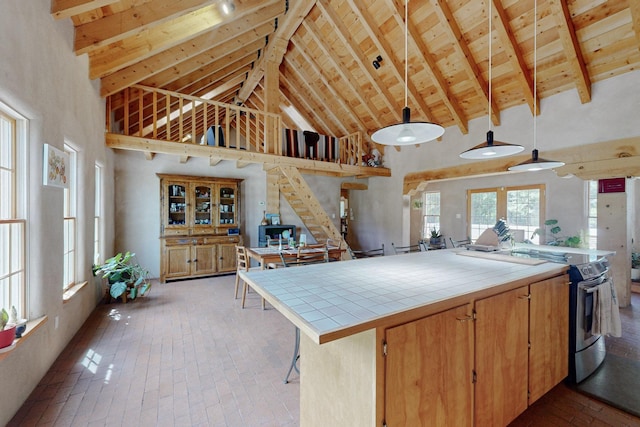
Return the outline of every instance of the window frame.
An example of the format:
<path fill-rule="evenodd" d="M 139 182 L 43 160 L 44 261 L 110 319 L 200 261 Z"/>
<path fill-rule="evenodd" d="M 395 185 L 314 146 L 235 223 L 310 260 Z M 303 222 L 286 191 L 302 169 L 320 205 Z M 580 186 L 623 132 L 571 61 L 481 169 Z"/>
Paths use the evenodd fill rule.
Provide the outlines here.
<path fill-rule="evenodd" d="M 64 152 L 68 155 L 69 159 L 68 171 L 69 181 L 68 186 L 64 188 L 63 195 L 63 207 L 64 211 L 63 226 L 63 239 L 64 243 L 63 256 L 63 279 L 62 288 L 63 294 L 76 285 L 77 277 L 77 251 L 78 247 L 77 242 L 77 172 L 77 151 L 67 143 L 65 141 L 64 148 Z"/>
<path fill-rule="evenodd" d="M 440 191 L 424 191 L 422 196 L 423 202 L 422 233 L 422 239 L 427 238 L 431 235 L 431 231 L 434 227 L 438 232 L 441 228 L 441 220 L 440 222 L 442 211 L 442 201 L 441 199 L 442 195 Z M 428 213 L 430 206 L 434 206 L 436 205 L 429 200 L 429 196 L 437 194 L 437 211 L 438 211 L 437 215 L 433 213 Z M 436 222 L 428 221 L 429 217 L 437 217 L 437 224 L 435 227 Z"/>
<path fill-rule="evenodd" d="M 26 165 L 26 150 L 27 120 L 5 104 L 0 103 L 0 119 L 8 126 L 0 125 L 0 154 L 9 152 L 10 158 L 8 163 L 0 161 L 0 203 L 5 207 L 5 211 L 0 211 L 0 237 L 7 236 L 0 240 L 0 246 L 6 237 L 6 247 L 1 247 L 0 256 L 6 257 L 0 260 L 0 307 L 8 308 L 15 306 L 21 318 L 28 318 L 27 257 L 27 224 L 26 210 L 28 169 Z M 3 175 L 8 178 L 8 187 L 3 184 Z M 3 145 L 8 142 L 7 146 Z"/>
<path fill-rule="evenodd" d="M 508 193 L 512 191 L 532 190 L 537 189 L 540 191 L 539 206 L 539 223 L 537 228 L 542 228 L 545 221 L 546 203 L 546 188 L 545 184 L 530 184 L 508 187 L 494 187 L 474 189 L 467 190 L 467 233 L 473 240 L 477 239 L 478 235 L 474 235 L 473 231 L 472 216 L 472 195 L 479 193 L 496 193 L 496 222 L 503 217 L 509 225 L 508 210 Z M 525 239 L 531 238 L 525 235 Z"/>

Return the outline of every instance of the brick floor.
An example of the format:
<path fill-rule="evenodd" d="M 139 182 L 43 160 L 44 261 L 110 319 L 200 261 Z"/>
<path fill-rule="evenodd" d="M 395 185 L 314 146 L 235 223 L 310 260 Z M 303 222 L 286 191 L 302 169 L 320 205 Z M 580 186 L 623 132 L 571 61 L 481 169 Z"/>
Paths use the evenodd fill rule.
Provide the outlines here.
<path fill-rule="evenodd" d="M 149 296 L 126 304 L 116 303 L 99 305 L 11 421 L 8 426 L 293 426 L 299 425 L 299 385 L 297 375 L 293 375 L 289 384 L 282 383 L 290 360 L 294 336 L 293 326 L 274 309 L 261 310 L 258 295 L 250 292 L 245 310 L 240 309 L 240 300 L 233 300 L 234 275 L 162 284 L 155 283 Z M 561 384 L 538 401 L 514 422 L 513 426 L 640 426 L 640 420 L 580 394 Z M 637 352 L 637 341 L 628 345 Z"/>

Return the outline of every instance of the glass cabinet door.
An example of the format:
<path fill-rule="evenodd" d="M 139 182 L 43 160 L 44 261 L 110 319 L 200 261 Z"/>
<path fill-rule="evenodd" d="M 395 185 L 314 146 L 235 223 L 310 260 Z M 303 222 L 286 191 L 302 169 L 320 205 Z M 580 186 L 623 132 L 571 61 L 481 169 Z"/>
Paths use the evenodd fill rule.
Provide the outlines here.
<path fill-rule="evenodd" d="M 167 187 L 168 201 L 165 208 L 168 209 L 167 216 L 167 222 L 166 227 L 171 228 L 183 228 L 187 226 L 187 220 L 186 211 L 187 203 L 186 199 L 187 195 L 187 188 L 186 184 L 180 183 L 172 183 Z"/>
<path fill-rule="evenodd" d="M 236 209 L 235 198 L 235 188 L 229 187 L 221 186 L 219 190 L 219 224 L 233 226 L 235 223 L 235 213 Z"/>
<path fill-rule="evenodd" d="M 194 193 L 194 227 L 203 226 L 210 227 L 212 223 L 212 199 L 213 195 L 211 186 L 203 185 L 194 185 L 193 189 Z"/>

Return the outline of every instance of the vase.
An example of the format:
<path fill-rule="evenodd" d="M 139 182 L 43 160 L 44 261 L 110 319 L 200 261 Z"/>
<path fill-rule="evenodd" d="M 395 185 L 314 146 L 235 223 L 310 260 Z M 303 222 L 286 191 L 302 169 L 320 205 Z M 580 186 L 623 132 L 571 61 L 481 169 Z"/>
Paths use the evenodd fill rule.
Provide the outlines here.
<path fill-rule="evenodd" d="M 6 347 L 11 346 L 13 343 L 15 337 L 15 333 L 16 327 L 14 324 L 12 327 L 0 331 L 0 349 Z"/>
<path fill-rule="evenodd" d="M 266 211 L 263 211 L 263 218 L 261 222 L 261 225 L 268 225 L 268 222 L 266 216 Z"/>

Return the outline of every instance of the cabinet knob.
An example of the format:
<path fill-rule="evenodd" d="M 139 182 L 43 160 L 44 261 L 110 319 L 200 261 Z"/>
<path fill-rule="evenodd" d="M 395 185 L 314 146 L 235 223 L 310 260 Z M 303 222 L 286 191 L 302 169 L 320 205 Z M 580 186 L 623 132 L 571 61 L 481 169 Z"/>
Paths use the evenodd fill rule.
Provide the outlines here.
<path fill-rule="evenodd" d="M 193 260 L 192 261 L 192 262 L 196 262 L 199 260 L 195 259 Z"/>

